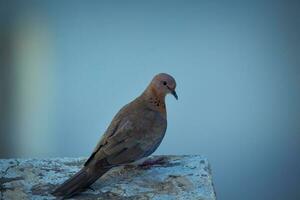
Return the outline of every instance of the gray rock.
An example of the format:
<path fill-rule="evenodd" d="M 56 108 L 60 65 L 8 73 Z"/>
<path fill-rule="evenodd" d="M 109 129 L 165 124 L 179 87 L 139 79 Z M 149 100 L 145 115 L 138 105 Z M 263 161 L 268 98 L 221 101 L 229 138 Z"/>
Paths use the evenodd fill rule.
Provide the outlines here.
<path fill-rule="evenodd" d="M 180 199 L 211 200 L 216 199 L 213 184 L 211 170 L 208 161 L 204 158 L 200 156 L 159 156 L 163 158 L 161 164 L 146 167 L 136 166 L 125 166 L 116 168 L 111 170 L 92 185 L 93 190 L 90 189 L 83 193 L 73 198 L 76 199 L 138 199 L 144 200 L 151 199 L 155 200 L 162 199 L 171 200 Z M 50 193 L 60 184 L 80 169 L 85 160 L 84 158 L 59 158 L 57 159 L 0 159 L 0 199 L 56 199 Z M 149 159 L 156 159 L 156 156 Z"/>

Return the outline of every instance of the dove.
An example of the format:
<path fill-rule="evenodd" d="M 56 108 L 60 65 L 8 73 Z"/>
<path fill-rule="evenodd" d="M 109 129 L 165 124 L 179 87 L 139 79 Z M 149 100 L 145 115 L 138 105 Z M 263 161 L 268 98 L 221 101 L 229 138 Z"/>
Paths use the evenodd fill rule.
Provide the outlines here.
<path fill-rule="evenodd" d="M 146 88 L 143 93 L 131 102 L 124 106 L 115 116 L 90 156 L 86 161 L 82 169 L 57 188 L 52 194 L 64 198 L 69 198 L 86 190 L 99 178 L 112 168 L 132 163 L 147 157 L 151 155 L 159 146 L 165 134 L 167 127 L 167 116 L 165 98 L 167 94 L 172 94 L 177 100 L 178 98 L 175 90 L 176 86 L 175 80 L 172 76 L 165 73 L 160 73 L 155 76 Z"/>

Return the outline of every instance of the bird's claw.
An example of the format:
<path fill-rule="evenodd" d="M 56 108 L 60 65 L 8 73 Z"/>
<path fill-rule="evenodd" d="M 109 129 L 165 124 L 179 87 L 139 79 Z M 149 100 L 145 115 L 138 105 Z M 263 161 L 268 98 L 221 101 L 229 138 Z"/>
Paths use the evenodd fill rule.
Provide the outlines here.
<path fill-rule="evenodd" d="M 165 160 L 164 157 L 160 157 L 158 158 L 151 158 L 146 160 L 142 163 L 139 165 L 139 167 L 144 168 L 148 168 L 154 165 L 160 165 L 165 164 Z"/>
<path fill-rule="evenodd" d="M 90 186 L 88 186 L 87 189 L 89 189 L 93 191 L 95 191 L 95 189 Z"/>

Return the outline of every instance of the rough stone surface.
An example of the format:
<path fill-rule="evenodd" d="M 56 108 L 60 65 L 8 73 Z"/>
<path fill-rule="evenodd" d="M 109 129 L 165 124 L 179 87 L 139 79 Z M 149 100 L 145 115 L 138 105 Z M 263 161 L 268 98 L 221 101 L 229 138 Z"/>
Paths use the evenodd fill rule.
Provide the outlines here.
<path fill-rule="evenodd" d="M 182 199 L 211 200 L 216 199 L 213 184 L 211 170 L 208 161 L 204 158 L 200 156 L 161 156 L 163 162 L 157 165 L 144 167 L 138 166 L 126 166 L 113 169 L 91 186 L 94 190 L 88 190 L 72 199 L 129 199 L 156 200 L 160 199 L 173 200 Z M 0 199 L 56 199 L 50 194 L 53 189 L 79 170 L 85 160 L 84 158 L 58 158 L 56 159 L 0 159 Z M 150 158 L 155 160 L 158 156 Z"/>

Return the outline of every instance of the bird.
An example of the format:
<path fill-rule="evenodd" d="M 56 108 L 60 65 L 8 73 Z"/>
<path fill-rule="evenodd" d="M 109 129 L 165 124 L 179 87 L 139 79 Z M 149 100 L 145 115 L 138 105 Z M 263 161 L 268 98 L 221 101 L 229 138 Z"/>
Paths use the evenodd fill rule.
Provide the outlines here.
<path fill-rule="evenodd" d="M 165 101 L 165 97 L 169 94 L 172 94 L 178 101 L 178 97 L 176 91 L 176 81 L 172 76 L 166 73 L 159 73 L 153 78 L 142 94 L 129 103 L 122 107 L 114 117 L 90 156 L 83 165 L 82 169 L 54 190 L 53 195 L 64 199 L 73 197 L 91 187 L 94 182 L 111 169 L 118 166 L 129 164 L 148 157 L 157 149 L 165 135 L 167 128 L 167 114 Z"/>

